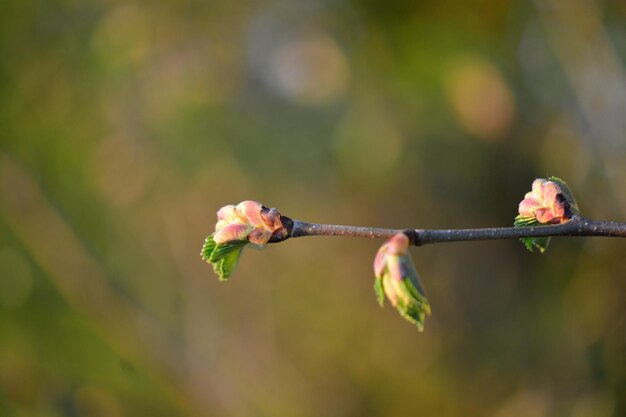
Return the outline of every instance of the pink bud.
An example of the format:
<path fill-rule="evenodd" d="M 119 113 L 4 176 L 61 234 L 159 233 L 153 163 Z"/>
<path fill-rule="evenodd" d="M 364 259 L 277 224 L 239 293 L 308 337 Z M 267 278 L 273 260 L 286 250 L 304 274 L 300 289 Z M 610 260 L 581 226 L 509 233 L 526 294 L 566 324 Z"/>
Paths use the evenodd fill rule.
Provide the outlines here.
<path fill-rule="evenodd" d="M 251 227 L 244 223 L 231 223 L 225 225 L 217 230 L 214 235 L 214 239 L 216 243 L 223 243 L 239 241 L 246 241 L 250 232 Z"/>
<path fill-rule="evenodd" d="M 218 210 L 217 215 L 216 231 L 213 237 L 216 243 L 221 244 L 232 242 L 236 242 L 247 241 L 260 248 L 264 247 L 269 241 L 273 234 L 278 231 L 283 227 L 279 212 L 275 209 L 270 209 L 255 201 L 248 200 L 240 203 L 236 206 L 232 205 L 225 206 Z"/>
<path fill-rule="evenodd" d="M 566 208 L 566 201 L 562 194 L 562 191 L 559 185 L 552 181 L 548 181 L 544 179 L 536 179 L 532 185 L 532 191 L 526 194 L 524 199 L 520 202 L 518 210 L 521 217 L 526 218 L 535 218 L 541 223 L 562 223 L 569 219 Z"/>
<path fill-rule="evenodd" d="M 382 276 L 383 270 L 388 264 L 389 258 L 396 256 L 406 256 L 410 242 L 407 236 L 403 233 L 398 233 L 381 246 L 375 258 L 374 264 L 375 276 Z"/>
<path fill-rule="evenodd" d="M 426 298 L 417 273 L 409 255 L 408 248 L 411 242 L 405 233 L 398 233 L 380 247 L 375 258 L 374 265 L 374 271 L 376 277 L 375 288 L 379 302 L 382 306 L 384 295 L 399 312 L 405 318 L 417 326 L 419 330 L 423 330 L 425 316 L 430 314 L 430 306 Z"/>

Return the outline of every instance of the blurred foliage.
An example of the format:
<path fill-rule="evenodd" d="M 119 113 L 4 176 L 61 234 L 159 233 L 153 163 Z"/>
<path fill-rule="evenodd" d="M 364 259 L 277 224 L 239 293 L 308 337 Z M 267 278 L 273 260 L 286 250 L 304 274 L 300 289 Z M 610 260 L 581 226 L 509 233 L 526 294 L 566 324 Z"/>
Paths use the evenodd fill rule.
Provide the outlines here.
<path fill-rule="evenodd" d="M 379 309 L 372 291 L 372 260 L 380 242 L 332 238 L 295 239 L 259 252 L 247 251 L 229 284 L 220 283 L 198 254 L 204 238 L 213 228 L 218 207 L 253 198 L 301 220 L 387 227 L 447 228 L 510 225 L 518 203 L 536 176 L 558 175 L 568 180 L 586 217 L 622 220 L 626 219 L 626 76 L 626 6 L 619 0 L 467 1 L 346 0 L 306 1 L 145 1 L 7 0 L 0 4 L 0 416 L 307 416 L 406 415 L 469 416 L 616 416 L 626 414 L 625 242 L 608 239 L 555 239 L 548 255 L 529 254 L 516 241 L 439 245 L 412 250 L 434 312 L 422 335 L 390 309 Z"/>

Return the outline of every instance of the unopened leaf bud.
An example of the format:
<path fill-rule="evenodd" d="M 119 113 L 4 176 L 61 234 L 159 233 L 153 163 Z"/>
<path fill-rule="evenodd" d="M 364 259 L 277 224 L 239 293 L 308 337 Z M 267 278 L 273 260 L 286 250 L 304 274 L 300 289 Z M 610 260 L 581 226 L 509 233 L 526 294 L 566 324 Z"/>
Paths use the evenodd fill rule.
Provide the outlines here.
<path fill-rule="evenodd" d="M 407 235 L 403 233 L 398 233 L 381 246 L 375 258 L 374 265 L 374 270 L 376 278 L 374 286 L 379 303 L 382 307 L 385 296 L 404 318 L 416 325 L 419 330 L 423 332 L 425 317 L 431 314 L 430 306 L 426 298 L 417 272 L 414 266 L 408 251 L 410 241 Z"/>
<path fill-rule="evenodd" d="M 236 205 L 228 205 L 219 209 L 217 213 L 217 221 L 214 233 L 207 237 L 201 253 L 202 258 L 211 264 L 221 280 L 226 280 L 234 270 L 242 251 L 245 246 L 262 249 L 271 241 L 287 238 L 288 232 L 283 224 L 280 213 L 274 208 L 267 208 L 258 202 L 247 200 Z"/>

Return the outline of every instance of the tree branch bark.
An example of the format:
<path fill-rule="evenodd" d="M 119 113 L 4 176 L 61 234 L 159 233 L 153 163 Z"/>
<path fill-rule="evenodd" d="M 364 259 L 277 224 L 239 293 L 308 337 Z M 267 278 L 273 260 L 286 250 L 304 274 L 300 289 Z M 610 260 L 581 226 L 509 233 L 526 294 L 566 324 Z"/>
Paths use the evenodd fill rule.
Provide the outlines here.
<path fill-rule="evenodd" d="M 413 245 L 418 246 L 429 244 L 448 242 L 490 240 L 529 237 L 582 236 L 626 237 L 626 223 L 620 222 L 594 220 L 579 216 L 575 217 L 568 221 L 557 225 L 547 225 L 528 227 L 513 227 L 462 229 L 443 229 L 439 230 L 419 229 L 392 229 L 339 225 L 317 224 L 293 220 L 290 231 L 285 238 L 277 241 L 281 241 L 291 237 L 318 236 L 337 236 L 360 237 L 378 239 L 387 239 L 398 233 L 403 232 L 410 236 Z"/>

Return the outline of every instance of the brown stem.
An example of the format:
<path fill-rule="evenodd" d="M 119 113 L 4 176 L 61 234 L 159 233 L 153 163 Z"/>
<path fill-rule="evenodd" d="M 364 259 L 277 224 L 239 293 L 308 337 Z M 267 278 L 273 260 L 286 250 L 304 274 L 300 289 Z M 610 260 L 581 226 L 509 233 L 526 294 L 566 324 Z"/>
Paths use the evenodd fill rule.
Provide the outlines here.
<path fill-rule="evenodd" d="M 337 225 L 317 224 L 288 219 L 291 223 L 289 233 L 285 233 L 285 238 L 277 241 L 285 240 L 290 237 L 317 236 L 339 236 L 360 237 L 380 239 L 387 239 L 400 232 L 404 232 L 411 237 L 412 243 L 417 246 L 435 243 L 463 241 L 491 240 L 500 239 L 531 237 L 566 236 L 587 236 L 626 237 L 626 222 L 598 221 L 577 216 L 566 222 L 556 225 L 547 225 L 528 227 L 509 227 L 497 228 L 430 230 L 426 229 L 392 229 Z"/>

